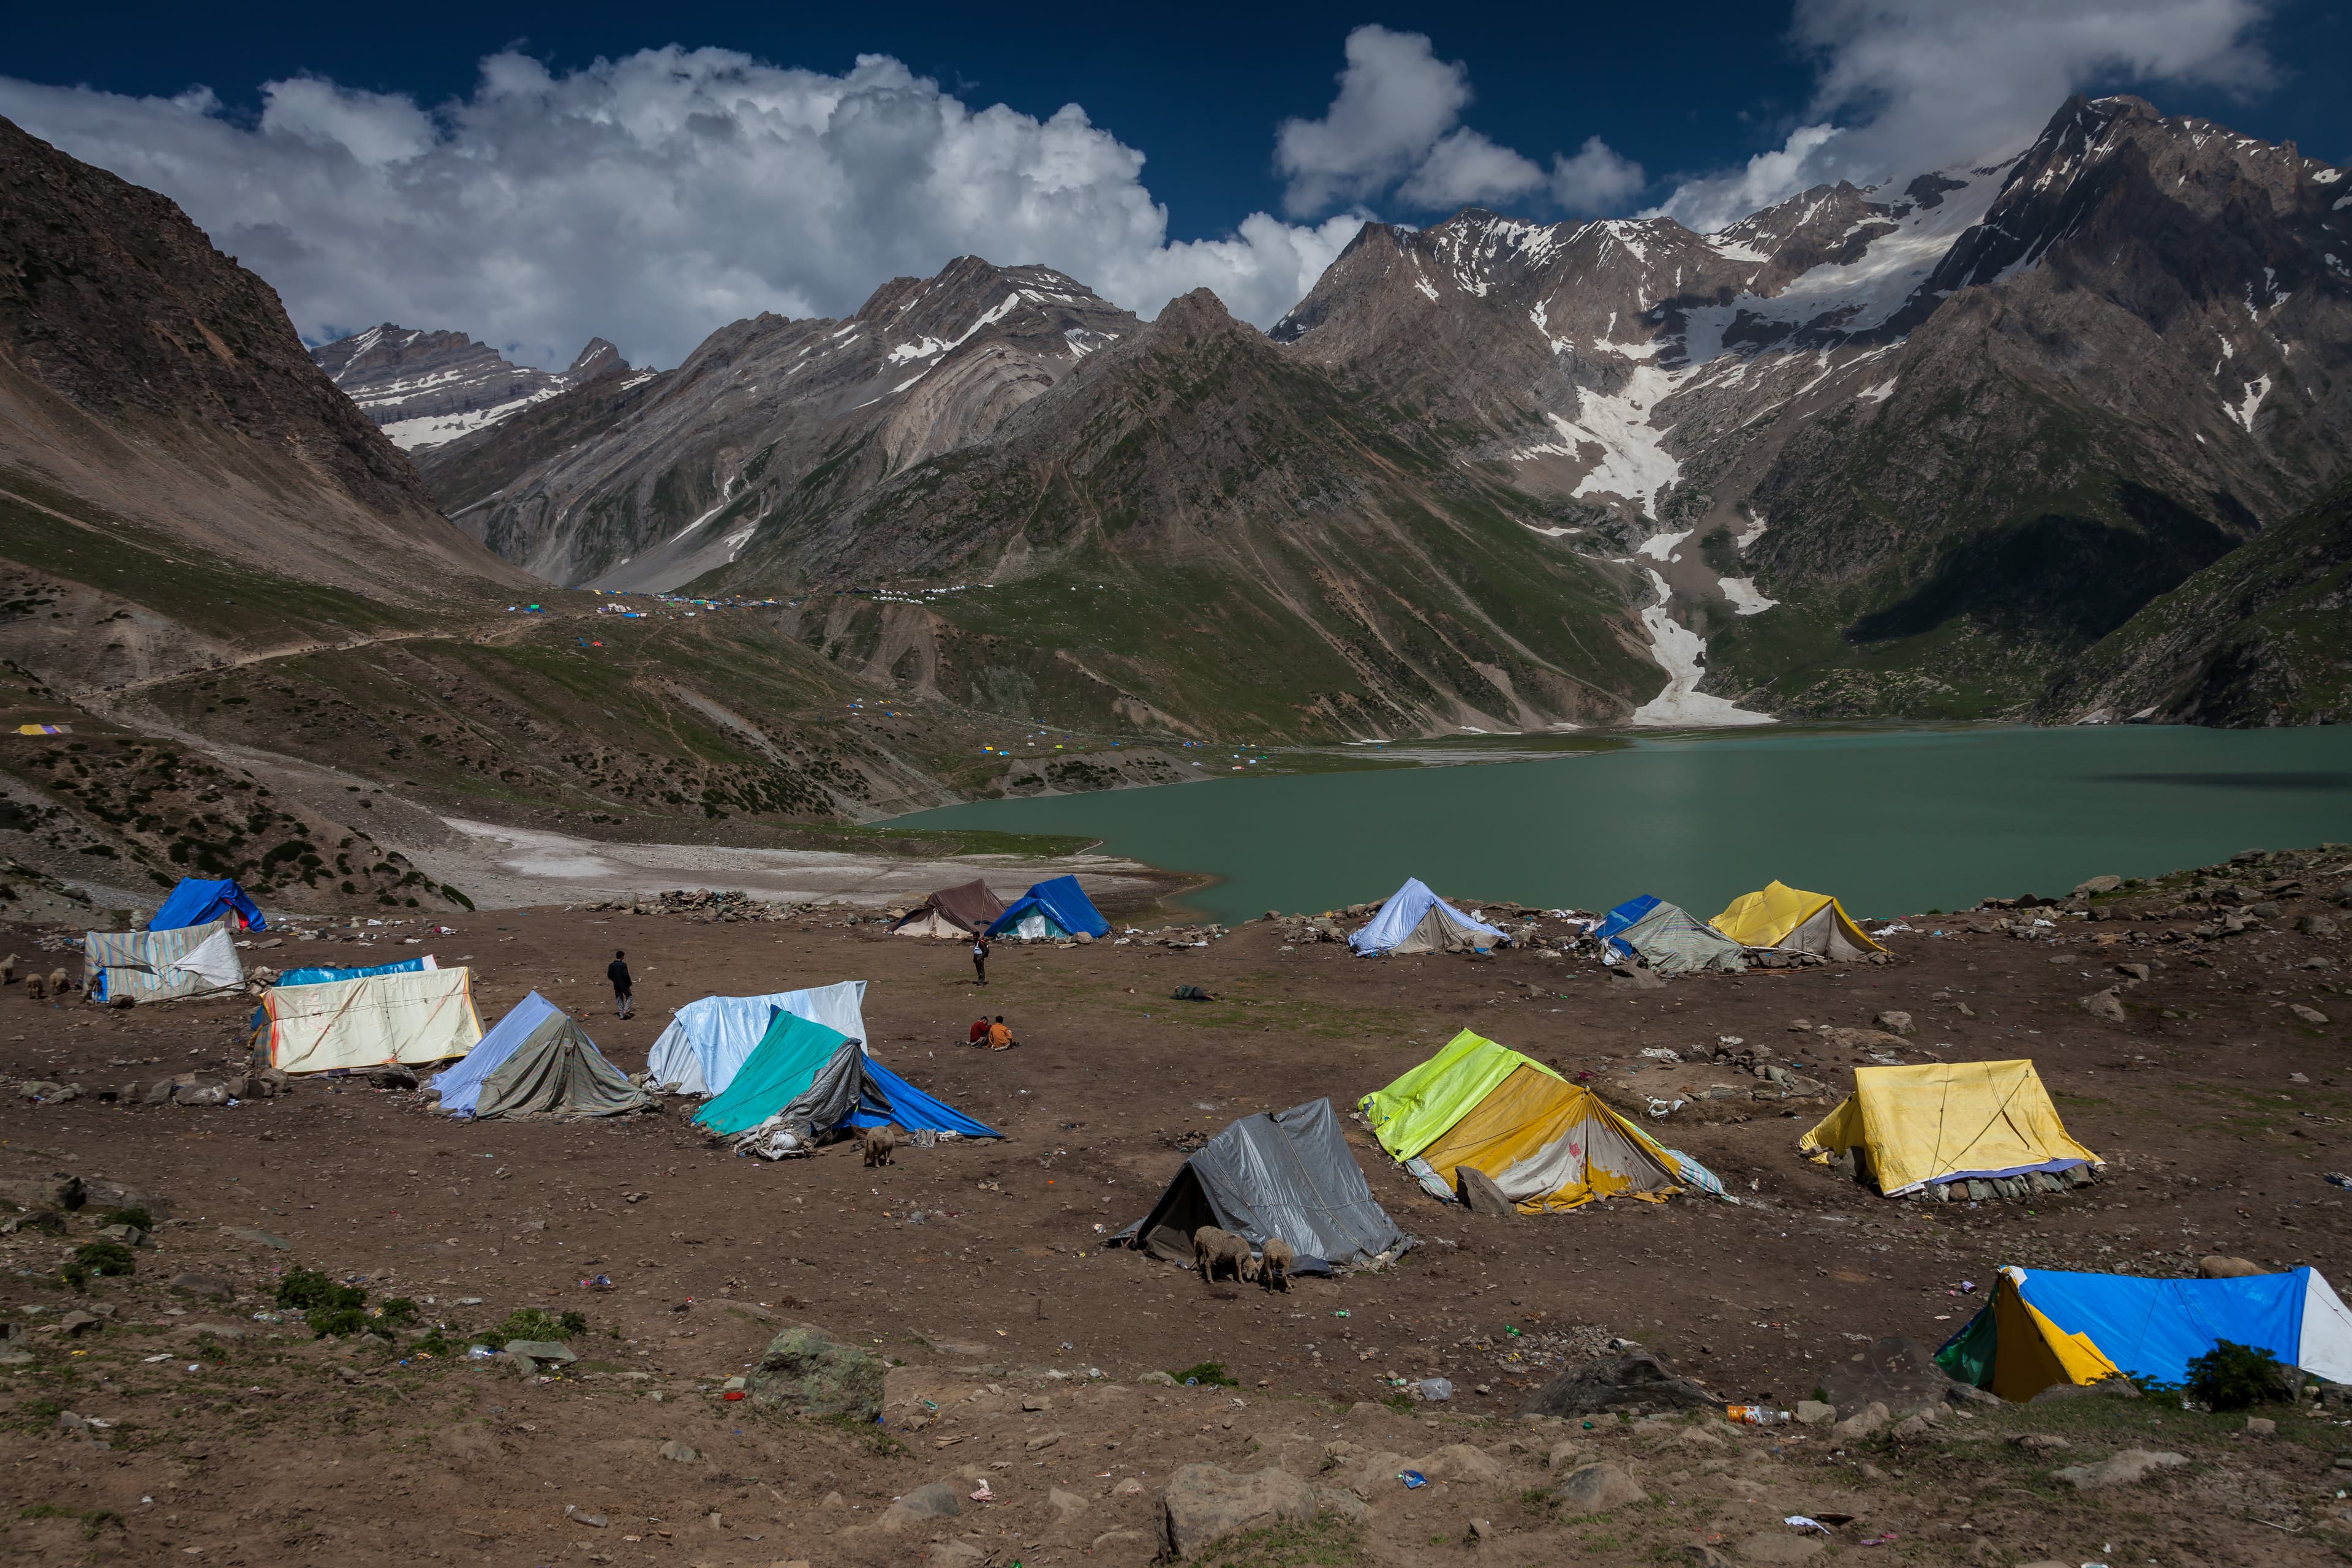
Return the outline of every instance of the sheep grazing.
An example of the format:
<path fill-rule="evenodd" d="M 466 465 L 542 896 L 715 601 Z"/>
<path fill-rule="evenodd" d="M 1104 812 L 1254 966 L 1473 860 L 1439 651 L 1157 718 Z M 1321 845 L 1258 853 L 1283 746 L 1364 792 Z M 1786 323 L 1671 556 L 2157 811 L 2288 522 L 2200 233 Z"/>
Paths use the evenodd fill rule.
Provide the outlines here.
<path fill-rule="evenodd" d="M 1255 1261 L 1246 1239 L 1213 1226 L 1206 1226 L 1196 1230 L 1193 1237 L 1196 1252 L 1196 1265 L 1205 1284 L 1213 1283 L 1218 1271 L 1229 1267 L 1237 1281 L 1255 1278 Z"/>
<path fill-rule="evenodd" d="M 861 1134 L 864 1167 L 875 1168 L 892 1164 L 894 1152 L 898 1142 L 895 1130 L 887 1125 L 865 1129 Z"/>
<path fill-rule="evenodd" d="M 1287 1292 L 1291 1269 L 1297 1258 L 1295 1249 L 1280 1237 L 1270 1237 L 1265 1244 L 1258 1266 L 1258 1278 L 1262 1287 L 1269 1290 L 1278 1288 Z"/>
<path fill-rule="evenodd" d="M 16 976 L 17 955 L 12 952 L 4 959 L 0 959 L 0 985 L 13 984 Z"/>
<path fill-rule="evenodd" d="M 36 972 L 27 974 L 26 978 L 26 995 L 36 1002 L 46 1000 L 47 995 L 46 980 L 39 973 Z"/>
<path fill-rule="evenodd" d="M 47 977 L 47 987 L 51 994 L 62 997 L 73 987 L 67 969 L 59 968 L 50 972 Z"/>

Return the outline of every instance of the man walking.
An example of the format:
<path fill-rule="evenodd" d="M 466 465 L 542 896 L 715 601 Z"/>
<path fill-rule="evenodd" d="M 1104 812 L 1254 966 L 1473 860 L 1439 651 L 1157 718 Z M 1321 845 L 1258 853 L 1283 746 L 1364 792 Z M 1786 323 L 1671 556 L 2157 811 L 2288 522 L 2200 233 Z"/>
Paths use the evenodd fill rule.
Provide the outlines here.
<path fill-rule="evenodd" d="M 626 963 L 625 952 L 616 950 L 614 959 L 607 968 L 607 975 L 614 993 L 616 1014 L 619 1018 L 626 1019 L 631 1016 L 633 1008 L 632 978 Z"/>
<path fill-rule="evenodd" d="M 990 945 L 985 931 L 975 932 L 971 952 L 976 977 L 975 984 L 983 986 L 987 984 L 985 966 L 990 951 Z"/>

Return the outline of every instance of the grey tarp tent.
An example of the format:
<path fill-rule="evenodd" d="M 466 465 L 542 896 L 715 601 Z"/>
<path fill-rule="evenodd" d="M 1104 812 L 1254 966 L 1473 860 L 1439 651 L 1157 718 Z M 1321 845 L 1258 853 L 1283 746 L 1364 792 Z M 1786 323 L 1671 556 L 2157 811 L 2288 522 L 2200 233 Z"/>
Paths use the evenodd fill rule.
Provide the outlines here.
<path fill-rule="evenodd" d="M 1278 1235 L 1297 1251 L 1299 1272 L 1323 1272 L 1332 1264 L 1368 1263 L 1381 1254 L 1402 1255 L 1412 1243 L 1376 1201 L 1360 1167 L 1349 1153 L 1330 1100 L 1323 1098 L 1275 1114 L 1260 1113 L 1234 1121 L 1189 1158 L 1148 1215 L 1114 1238 L 1159 1257 L 1190 1262 L 1193 1255 L 1192 1237 L 1198 1227 L 1213 1224 L 1246 1238 L 1256 1248 Z"/>
<path fill-rule="evenodd" d="M 1745 948 L 1673 904 L 1661 900 L 1645 915 L 1618 934 L 1617 940 L 1632 947 L 1654 971 L 1667 974 L 1683 974 L 1715 970 L 1738 973 L 1747 967 Z"/>
<path fill-rule="evenodd" d="M 1007 906 L 979 879 L 967 883 L 933 892 L 893 927 L 893 935 L 952 939 L 968 938 L 989 928 L 1004 911 Z"/>
<path fill-rule="evenodd" d="M 478 1084 L 473 1113 L 478 1121 L 537 1114 L 570 1117 L 612 1116 L 651 1108 L 653 1101 L 603 1054 L 574 1020 L 561 1012 L 552 1012 Z"/>

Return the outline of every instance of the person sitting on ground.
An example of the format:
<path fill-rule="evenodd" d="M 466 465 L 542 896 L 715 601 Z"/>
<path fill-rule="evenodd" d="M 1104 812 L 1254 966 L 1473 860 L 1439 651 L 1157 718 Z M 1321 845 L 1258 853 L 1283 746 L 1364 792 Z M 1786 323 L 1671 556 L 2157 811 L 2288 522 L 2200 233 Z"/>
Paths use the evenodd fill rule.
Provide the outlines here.
<path fill-rule="evenodd" d="M 990 1029 L 990 1020 L 984 1016 L 973 1021 L 971 1026 L 967 1041 L 967 1045 L 979 1046 L 984 1044 L 987 1040 Z"/>
<path fill-rule="evenodd" d="M 1002 1016 L 997 1016 L 987 1032 L 987 1047 L 992 1050 L 1001 1050 L 1009 1048 L 1018 1044 Z"/>

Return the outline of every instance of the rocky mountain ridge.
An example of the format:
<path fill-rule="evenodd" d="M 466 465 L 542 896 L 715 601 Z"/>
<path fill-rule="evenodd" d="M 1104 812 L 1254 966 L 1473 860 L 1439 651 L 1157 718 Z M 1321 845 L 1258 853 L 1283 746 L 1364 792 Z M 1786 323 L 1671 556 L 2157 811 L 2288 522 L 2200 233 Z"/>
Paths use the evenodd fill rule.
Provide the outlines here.
<path fill-rule="evenodd" d="M 388 322 L 310 349 L 310 357 L 396 446 L 412 453 L 489 426 L 530 405 L 605 376 L 626 376 L 633 371 L 614 345 L 601 338 L 592 339 L 565 372 L 553 373 L 512 363 L 492 348 L 460 332 L 411 330 Z"/>

